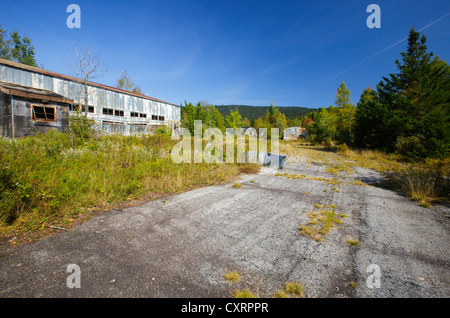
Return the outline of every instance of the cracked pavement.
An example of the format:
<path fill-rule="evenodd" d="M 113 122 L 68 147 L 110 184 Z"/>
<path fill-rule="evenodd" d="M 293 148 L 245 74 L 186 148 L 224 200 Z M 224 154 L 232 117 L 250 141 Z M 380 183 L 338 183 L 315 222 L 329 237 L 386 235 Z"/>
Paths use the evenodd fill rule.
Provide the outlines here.
<path fill-rule="evenodd" d="M 307 297 L 450 297 L 450 243 L 449 208 L 441 205 L 428 209 L 420 206 L 394 191 L 375 186 L 365 186 L 349 184 L 355 179 L 374 184 L 383 180 L 383 175 L 368 169 L 356 168 L 356 173 L 335 176 L 325 172 L 325 166 L 288 161 L 282 173 L 304 174 L 310 177 L 337 178 L 341 184 L 334 185 L 318 180 L 285 178 L 277 175 L 275 170 L 264 167 L 258 175 L 245 175 L 241 177 L 242 188 L 233 188 L 232 183 L 193 190 L 121 210 L 116 210 L 101 214 L 80 226 L 33 243 L 16 247 L 0 247 L 0 297 L 199 297 L 229 297 L 235 288 L 248 288 L 262 297 L 270 297 L 287 282 L 298 282 L 304 285 Z M 314 204 L 335 205 L 336 212 L 348 215 L 339 226 L 329 233 L 320 243 L 300 235 L 298 228 L 308 220 L 306 213 L 315 210 Z M 68 264 L 77 264 L 81 271 L 81 288 L 67 288 Z M 371 263 L 380 267 L 380 288 L 368 288 L 367 281 L 371 274 L 366 270 Z M 241 274 L 242 282 L 229 284 L 223 275 L 233 269 Z M 359 246 L 350 246 L 346 241 L 350 238 L 358 240 Z"/>

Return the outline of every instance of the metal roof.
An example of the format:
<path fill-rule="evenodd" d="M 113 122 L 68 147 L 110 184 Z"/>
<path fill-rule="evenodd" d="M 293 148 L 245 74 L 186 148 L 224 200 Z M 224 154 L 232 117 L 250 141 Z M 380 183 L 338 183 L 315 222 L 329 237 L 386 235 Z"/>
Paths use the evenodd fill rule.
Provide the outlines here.
<path fill-rule="evenodd" d="M 10 95 L 23 97 L 27 98 L 47 100 L 57 102 L 65 103 L 69 104 L 73 104 L 74 101 L 63 96 L 48 90 L 39 89 L 15 84 L 0 82 L 0 91 L 6 94 Z"/>

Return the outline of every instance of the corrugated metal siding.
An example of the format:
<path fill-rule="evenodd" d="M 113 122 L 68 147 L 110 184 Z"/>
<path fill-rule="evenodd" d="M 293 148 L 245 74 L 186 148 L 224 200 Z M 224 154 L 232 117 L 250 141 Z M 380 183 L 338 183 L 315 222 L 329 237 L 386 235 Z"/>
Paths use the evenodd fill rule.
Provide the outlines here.
<path fill-rule="evenodd" d="M 88 114 L 99 123 L 103 120 L 122 122 L 135 121 L 142 122 L 146 122 L 150 125 L 166 124 L 170 121 L 176 122 L 180 122 L 181 111 L 179 107 L 161 102 L 108 90 L 100 87 L 88 86 L 89 101 L 89 105 L 95 107 L 95 114 Z M 84 103 L 84 87 L 82 83 L 38 73 L 20 69 L 7 65 L 0 65 L 0 81 L 36 88 L 49 90 L 73 100 L 76 103 Z M 118 116 L 103 115 L 103 107 L 110 108 L 124 111 L 124 117 Z M 141 118 L 138 119 L 129 117 L 131 111 L 147 114 L 147 119 Z M 164 122 L 152 120 L 152 115 L 164 116 Z M 129 129 L 122 129 L 120 131 L 129 131 Z"/>

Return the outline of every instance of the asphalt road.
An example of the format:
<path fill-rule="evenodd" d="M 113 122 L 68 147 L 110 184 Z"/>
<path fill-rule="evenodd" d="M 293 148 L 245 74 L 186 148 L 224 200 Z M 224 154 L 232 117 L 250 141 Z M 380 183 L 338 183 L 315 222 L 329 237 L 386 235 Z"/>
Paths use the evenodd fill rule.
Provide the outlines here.
<path fill-rule="evenodd" d="M 80 226 L 28 245 L 0 248 L 0 297 L 230 297 L 233 290 L 248 288 L 261 297 L 270 297 L 287 282 L 298 282 L 304 285 L 308 297 L 450 297 L 450 208 L 438 205 L 430 209 L 419 206 L 398 193 L 380 187 L 349 184 L 355 178 L 374 185 L 384 177 L 371 170 L 359 169 L 354 174 L 338 176 L 342 184 L 332 185 L 320 180 L 292 179 L 275 175 L 276 171 L 264 167 L 259 175 L 246 175 L 241 178 L 242 188 L 236 188 L 229 184 L 199 189 L 150 202 L 120 211 L 116 210 L 99 215 Z M 300 235 L 298 228 L 308 220 L 307 213 L 316 209 L 315 204 L 327 205 L 334 204 L 336 212 L 348 215 L 321 243 Z M 329 178 L 336 177 L 325 173 L 325 166 L 288 162 L 282 172 Z M 66 272 L 69 264 L 77 264 L 80 270 L 80 288 L 69 288 L 67 282 L 73 272 Z M 236 283 L 227 282 L 223 275 L 231 270 L 239 272 L 243 281 Z M 348 238 L 358 240 L 358 247 L 347 244 Z"/>

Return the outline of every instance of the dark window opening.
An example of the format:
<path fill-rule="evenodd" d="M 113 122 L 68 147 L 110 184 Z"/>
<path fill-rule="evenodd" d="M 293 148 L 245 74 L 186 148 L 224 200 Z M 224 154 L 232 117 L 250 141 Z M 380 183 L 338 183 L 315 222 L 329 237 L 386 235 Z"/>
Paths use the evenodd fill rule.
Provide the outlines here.
<path fill-rule="evenodd" d="M 135 112 L 130 112 L 130 117 L 139 117 L 139 113 Z"/>
<path fill-rule="evenodd" d="M 158 116 L 156 115 L 152 115 L 152 120 L 158 120 Z"/>
<path fill-rule="evenodd" d="M 88 113 L 94 113 L 94 107 L 92 106 L 88 106 Z M 84 113 L 86 110 L 85 106 L 82 106 L 82 112 Z"/>
<path fill-rule="evenodd" d="M 54 121 L 56 120 L 55 113 L 55 107 L 40 106 L 34 105 L 32 107 L 32 120 L 41 121 Z"/>
<path fill-rule="evenodd" d="M 139 117 L 143 118 L 147 118 L 147 114 L 143 113 L 141 113 L 140 112 Z"/>
<path fill-rule="evenodd" d="M 72 111 L 80 111 L 80 105 L 79 104 L 75 104 L 73 105 L 69 105 L 69 110 Z M 94 113 L 95 111 L 95 110 L 94 106 L 88 106 L 88 113 Z M 84 113 L 86 108 L 84 107 L 86 106 L 82 106 L 81 108 L 81 112 L 83 112 Z"/>
<path fill-rule="evenodd" d="M 116 116 L 124 117 L 124 111 L 122 110 L 115 110 L 114 113 L 115 117 Z"/>
<path fill-rule="evenodd" d="M 159 119 L 160 121 L 164 121 L 165 120 L 164 116 L 159 116 Z"/>
<path fill-rule="evenodd" d="M 103 108 L 103 114 L 106 115 L 114 115 L 114 110 L 109 108 Z"/>

